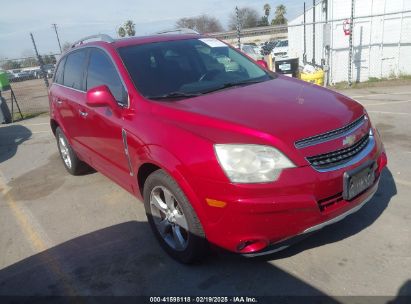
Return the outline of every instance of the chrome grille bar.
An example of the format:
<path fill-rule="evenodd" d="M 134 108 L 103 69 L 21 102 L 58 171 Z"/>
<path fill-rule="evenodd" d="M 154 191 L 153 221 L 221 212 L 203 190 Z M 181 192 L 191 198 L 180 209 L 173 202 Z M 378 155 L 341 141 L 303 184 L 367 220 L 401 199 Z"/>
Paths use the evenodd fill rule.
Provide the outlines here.
<path fill-rule="evenodd" d="M 332 140 L 346 135 L 352 132 L 361 127 L 366 120 L 365 114 L 361 116 L 361 117 L 347 125 L 341 128 L 317 135 L 300 140 L 295 142 L 295 147 L 299 149 L 318 144 L 324 142 Z"/>

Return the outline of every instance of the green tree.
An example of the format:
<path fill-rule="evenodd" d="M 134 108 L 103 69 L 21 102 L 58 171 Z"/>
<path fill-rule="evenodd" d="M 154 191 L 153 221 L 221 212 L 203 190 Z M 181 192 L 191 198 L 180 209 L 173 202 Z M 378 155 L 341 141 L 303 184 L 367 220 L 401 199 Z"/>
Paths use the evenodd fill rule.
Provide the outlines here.
<path fill-rule="evenodd" d="M 6 70 L 17 69 L 21 68 L 21 66 L 19 62 L 12 60 L 7 60 L 6 62 L 1 65 L 2 69 Z"/>
<path fill-rule="evenodd" d="M 72 44 L 72 43 L 66 41 L 66 42 L 63 43 L 62 47 L 62 51 L 64 52 L 70 49 Z"/>
<path fill-rule="evenodd" d="M 56 59 L 54 55 L 43 55 L 45 56 L 41 56 L 44 64 L 54 64 L 56 63 Z"/>
<path fill-rule="evenodd" d="M 275 12 L 275 16 L 271 23 L 271 25 L 283 25 L 287 24 L 287 20 L 285 17 L 286 12 L 286 8 L 283 4 L 277 6 Z"/>
<path fill-rule="evenodd" d="M 264 9 L 264 13 L 268 21 L 268 18 L 270 14 L 271 10 L 271 6 L 269 4 L 265 4 L 263 8 Z"/>
<path fill-rule="evenodd" d="M 29 57 L 27 58 L 26 58 L 20 62 L 20 66 L 23 68 L 28 67 L 33 67 L 38 65 L 38 62 L 36 58 L 34 57 Z"/>
<path fill-rule="evenodd" d="M 260 22 L 259 20 L 258 26 L 268 26 L 270 25 L 266 16 L 262 16 Z"/>
<path fill-rule="evenodd" d="M 256 27 L 258 26 L 259 22 L 259 18 L 258 13 L 255 9 L 247 7 L 243 7 L 245 8 L 240 8 L 238 11 L 238 17 L 241 29 Z M 229 29 L 234 31 L 237 27 L 237 19 L 236 12 L 233 12 L 229 17 Z"/>
<path fill-rule="evenodd" d="M 270 25 L 269 21 L 269 17 L 271 10 L 271 6 L 269 4 L 265 4 L 263 8 L 264 14 L 261 18 L 261 19 L 258 24 L 258 26 L 268 26 Z"/>
<path fill-rule="evenodd" d="M 135 36 L 135 25 L 133 21 L 131 20 L 127 20 L 122 27 L 121 25 L 120 28 L 118 30 L 118 34 L 120 37 L 131 36 Z"/>
<path fill-rule="evenodd" d="M 124 28 L 123 27 L 119 27 L 118 32 L 119 37 L 124 37 L 126 36 L 126 32 Z"/>
<path fill-rule="evenodd" d="M 223 31 L 223 28 L 220 23 L 219 20 L 214 17 L 209 16 L 205 14 L 196 17 L 186 18 L 182 18 L 178 20 L 175 24 L 176 28 L 187 28 L 195 30 L 201 33 L 208 33 L 219 32 Z"/>

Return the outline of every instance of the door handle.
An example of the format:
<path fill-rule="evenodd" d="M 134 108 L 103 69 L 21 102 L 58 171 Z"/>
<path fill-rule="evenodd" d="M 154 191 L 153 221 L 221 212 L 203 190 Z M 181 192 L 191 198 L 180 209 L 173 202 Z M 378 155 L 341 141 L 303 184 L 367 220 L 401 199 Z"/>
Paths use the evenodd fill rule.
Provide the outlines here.
<path fill-rule="evenodd" d="M 56 98 L 55 100 L 58 105 L 61 105 L 63 102 L 64 101 L 59 98 Z"/>
<path fill-rule="evenodd" d="M 88 115 L 89 114 L 85 111 L 79 110 L 79 114 L 83 117 L 87 117 Z"/>

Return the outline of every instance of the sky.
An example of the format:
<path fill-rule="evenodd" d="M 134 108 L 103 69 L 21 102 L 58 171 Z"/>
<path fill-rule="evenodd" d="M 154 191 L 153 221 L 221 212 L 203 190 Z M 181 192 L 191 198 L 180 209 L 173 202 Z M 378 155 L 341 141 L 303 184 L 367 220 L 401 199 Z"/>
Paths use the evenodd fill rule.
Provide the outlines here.
<path fill-rule="evenodd" d="M 73 42 L 86 36 L 99 33 L 104 33 L 116 38 L 116 29 L 125 21 L 129 19 L 133 20 L 136 26 L 136 35 L 143 35 L 166 29 L 173 28 L 175 23 L 179 18 L 197 16 L 201 14 L 206 14 L 216 17 L 224 27 L 227 27 L 229 16 L 236 6 L 241 7 L 252 7 L 263 15 L 263 5 L 268 2 L 272 8 L 272 16 L 277 5 L 284 4 L 287 9 L 287 18 L 291 20 L 303 12 L 303 0 L 174 0 L 87 0 L 16 0 L 12 1 L 6 0 L 0 0 L 0 59 L 14 59 L 28 56 L 34 53 L 33 47 L 29 33 L 33 33 L 40 54 L 59 53 L 58 43 L 52 24 L 56 22 L 61 43 L 68 42 Z"/>

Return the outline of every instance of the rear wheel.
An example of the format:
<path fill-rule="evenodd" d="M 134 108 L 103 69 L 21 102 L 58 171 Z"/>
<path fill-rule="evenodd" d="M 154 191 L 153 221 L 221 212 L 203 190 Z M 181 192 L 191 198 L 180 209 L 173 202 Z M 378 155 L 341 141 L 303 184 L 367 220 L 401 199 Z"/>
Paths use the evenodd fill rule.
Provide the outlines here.
<path fill-rule="evenodd" d="M 167 173 L 162 170 L 157 170 L 148 177 L 144 186 L 144 200 L 145 208 L 148 220 L 153 231 L 161 245 L 170 256 L 183 263 L 192 263 L 200 260 L 208 251 L 208 246 L 202 226 L 190 203 L 178 185 Z"/>
<path fill-rule="evenodd" d="M 74 151 L 71 147 L 66 137 L 62 131 L 58 126 L 56 132 L 56 136 L 57 144 L 60 156 L 66 169 L 70 174 L 74 175 L 78 175 L 84 173 L 89 167 L 79 159 Z"/>

